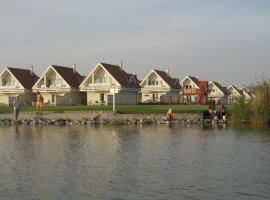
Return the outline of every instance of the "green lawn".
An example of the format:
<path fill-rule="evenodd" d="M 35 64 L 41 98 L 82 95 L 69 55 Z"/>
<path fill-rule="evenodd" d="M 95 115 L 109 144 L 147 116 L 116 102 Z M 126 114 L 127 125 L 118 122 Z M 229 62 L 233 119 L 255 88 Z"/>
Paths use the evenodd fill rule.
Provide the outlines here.
<path fill-rule="evenodd" d="M 166 113 L 170 107 L 171 109 L 172 107 L 173 112 L 178 113 L 194 113 L 201 112 L 205 110 L 207 110 L 208 106 L 206 105 L 116 105 L 116 110 L 122 113 Z M 73 111 L 112 111 L 112 106 L 96 106 L 76 105 L 72 105 L 67 106 L 45 106 L 43 110 L 46 111 L 58 112 Z M 13 112 L 13 108 L 12 107 L 4 106 L 0 106 L 0 113 L 8 113 Z M 34 111 L 35 111 L 35 107 L 33 106 L 22 106 L 21 111 L 25 112 Z"/>

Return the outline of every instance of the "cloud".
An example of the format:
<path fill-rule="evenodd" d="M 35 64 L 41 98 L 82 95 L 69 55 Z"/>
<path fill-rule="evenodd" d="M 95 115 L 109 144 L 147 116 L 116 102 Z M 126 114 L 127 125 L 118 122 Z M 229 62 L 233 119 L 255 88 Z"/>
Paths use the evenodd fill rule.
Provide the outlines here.
<path fill-rule="evenodd" d="M 198 75 L 207 79 L 213 80 L 217 79 L 228 84 L 232 82 L 241 84 L 255 81 L 254 75 L 263 73 L 270 76 L 269 64 L 270 14 L 269 10 L 270 6 L 268 2 L 263 0 L 257 1 L 217 1 L 209 0 L 205 1 L 193 0 L 143 0 L 135 1 L 129 0 L 125 1 L 115 0 L 107 1 L 103 0 L 95 1 L 80 0 L 76 1 L 61 0 L 57 1 L 52 0 L 44 1 L 27 0 L 23 1 L 15 0 L 0 2 L 1 45 L 0 50 L 1 58 L 0 62 L 1 66 L 7 65 L 22 66 L 32 64 L 37 65 L 39 74 L 50 64 L 71 65 L 76 62 L 82 73 L 87 73 L 91 67 L 100 61 L 115 63 L 122 59 L 127 70 L 137 72 L 142 79 L 152 67 L 159 67 L 163 69 L 169 68 L 173 75 L 180 78 L 188 74 Z"/>

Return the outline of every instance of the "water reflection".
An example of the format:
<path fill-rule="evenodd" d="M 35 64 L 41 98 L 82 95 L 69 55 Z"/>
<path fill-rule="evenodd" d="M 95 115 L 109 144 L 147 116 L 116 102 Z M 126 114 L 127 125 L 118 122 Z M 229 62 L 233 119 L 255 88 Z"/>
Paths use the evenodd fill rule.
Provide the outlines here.
<path fill-rule="evenodd" d="M 187 126 L 177 125 L 157 125 L 155 126 L 121 126 L 117 127 L 85 126 L 58 127 L 54 126 L 26 126 L 0 127 L 0 157 L 1 161 L 0 176 L 0 197 L 4 199 L 177 199 L 181 197 L 186 199 L 269 199 L 270 195 L 269 181 L 270 173 L 270 140 L 269 127 L 254 128 L 250 127 L 236 127 L 232 129 L 226 125 L 207 126 L 191 125 Z"/>

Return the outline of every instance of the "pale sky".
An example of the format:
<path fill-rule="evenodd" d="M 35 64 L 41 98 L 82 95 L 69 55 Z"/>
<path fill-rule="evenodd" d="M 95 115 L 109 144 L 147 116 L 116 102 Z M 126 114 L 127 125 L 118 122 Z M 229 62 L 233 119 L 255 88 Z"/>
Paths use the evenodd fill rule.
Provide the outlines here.
<path fill-rule="evenodd" d="M 263 78 L 270 78 L 270 0 L 264 0 L 48 0 L 44 1 L 32 0 L 0 0 L 0 65 L 2 70 L 5 66 L 24 68 L 34 64 L 34 71 L 40 76 L 50 64 L 69 66 L 76 62 L 78 71 L 85 76 L 99 61 L 116 64 L 122 59 L 124 68 L 127 72 L 136 72 L 141 80 L 145 77 L 152 68 L 163 70 L 169 69 L 170 73 L 173 77 L 181 79 L 188 75 L 198 76 L 202 79 L 220 81 L 225 85 L 235 84 L 239 86 L 247 85 Z"/>

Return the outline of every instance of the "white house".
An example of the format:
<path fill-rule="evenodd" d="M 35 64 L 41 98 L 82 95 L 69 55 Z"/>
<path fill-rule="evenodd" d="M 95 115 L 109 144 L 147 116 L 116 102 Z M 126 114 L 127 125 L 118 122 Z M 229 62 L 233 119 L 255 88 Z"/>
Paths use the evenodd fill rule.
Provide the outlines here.
<path fill-rule="evenodd" d="M 67 67 L 52 65 L 50 65 L 39 79 L 32 88 L 34 92 L 38 91 L 42 94 L 44 98 L 44 102 L 53 105 L 76 104 L 80 104 L 86 102 L 86 94 L 79 91 L 79 86 L 82 81 L 84 77 L 76 71 L 76 64 L 72 67 Z"/>
<path fill-rule="evenodd" d="M 30 69 L 26 69 L 7 67 L 1 72 L 0 77 L 0 104 L 8 105 L 12 105 L 13 101 L 17 95 L 19 97 L 21 104 L 31 104 L 34 100 L 35 102 L 35 94 L 32 93 L 32 87 L 38 79 L 39 77 L 33 72 L 33 68 L 31 65 Z"/>
<path fill-rule="evenodd" d="M 253 97 L 254 96 L 250 93 L 252 92 L 250 92 L 246 89 L 245 88 L 241 88 L 240 91 L 245 99 L 247 101 L 251 100 Z"/>
<path fill-rule="evenodd" d="M 242 94 L 240 90 L 235 86 L 233 85 L 231 85 L 227 87 L 228 95 L 228 103 L 230 104 L 235 103 L 236 99 L 237 99 L 242 96 Z"/>
<path fill-rule="evenodd" d="M 219 82 L 214 81 L 210 81 L 208 85 L 208 100 L 214 100 L 216 104 L 228 104 L 228 97 L 227 88 L 222 86 Z"/>
<path fill-rule="evenodd" d="M 148 74 L 143 80 L 140 84 L 141 88 L 141 102 L 153 102 L 170 103 L 174 103 L 179 102 L 180 90 L 180 86 L 179 79 L 173 78 L 167 72 L 159 70 L 153 69 Z"/>
<path fill-rule="evenodd" d="M 208 85 L 208 81 L 203 80 L 199 80 L 199 78 L 197 77 L 191 76 L 187 76 L 180 82 L 182 89 L 181 98 L 182 103 L 195 104 L 206 104 L 207 102 L 207 95 Z"/>
<path fill-rule="evenodd" d="M 136 104 L 138 101 L 138 92 L 140 89 L 139 82 L 136 75 L 128 73 L 122 68 L 122 64 L 118 65 L 115 65 L 103 63 L 98 63 L 80 85 L 80 91 L 87 92 L 87 104 L 90 105 L 98 104 L 99 105 L 108 104 L 112 104 L 113 100 L 113 95 L 112 90 L 116 90 L 115 99 L 116 104 Z"/>

